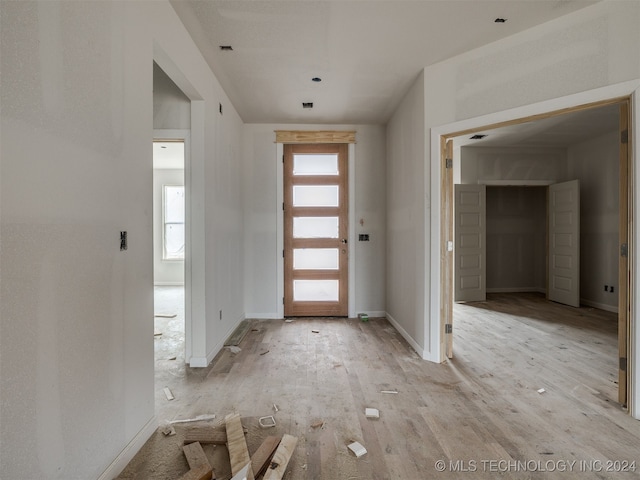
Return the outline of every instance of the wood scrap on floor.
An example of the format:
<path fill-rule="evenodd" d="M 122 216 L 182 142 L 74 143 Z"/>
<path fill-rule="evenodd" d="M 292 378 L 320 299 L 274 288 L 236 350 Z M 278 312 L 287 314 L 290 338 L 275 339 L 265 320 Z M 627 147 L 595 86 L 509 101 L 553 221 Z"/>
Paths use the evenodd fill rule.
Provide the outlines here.
<path fill-rule="evenodd" d="M 209 427 L 191 427 L 186 433 L 183 441 L 185 445 L 197 442 L 204 444 L 225 445 L 227 442 L 227 434 L 225 430 L 216 429 Z"/>
<path fill-rule="evenodd" d="M 251 457 L 252 469 L 257 478 L 265 472 L 276 449 L 281 441 L 281 437 L 275 436 L 270 436 L 265 439 L 257 450 Z"/>
<path fill-rule="evenodd" d="M 227 437 L 227 443 L 231 465 L 232 474 L 235 475 L 244 468 L 245 465 L 250 462 L 250 458 L 242 425 L 240 415 L 238 414 L 228 414 L 225 418 Z M 247 480 L 254 480 L 254 474 L 250 466 L 247 472 Z"/>
<path fill-rule="evenodd" d="M 153 315 L 158 318 L 174 318 L 178 315 L 176 314 L 164 314 L 161 313 Z"/>
<path fill-rule="evenodd" d="M 166 397 L 168 401 L 174 400 L 174 396 L 171 391 L 168 387 L 164 387 L 164 390 L 163 388 Z"/>
<path fill-rule="evenodd" d="M 264 480 L 278 480 L 282 479 L 289 461 L 292 455 L 298 440 L 297 438 L 291 435 L 285 434 L 282 439 L 264 476 Z"/>
<path fill-rule="evenodd" d="M 215 475 L 207 457 L 200 443 L 192 443 L 183 447 L 183 451 L 188 463 L 190 470 L 179 479 L 181 480 L 211 480 Z"/>

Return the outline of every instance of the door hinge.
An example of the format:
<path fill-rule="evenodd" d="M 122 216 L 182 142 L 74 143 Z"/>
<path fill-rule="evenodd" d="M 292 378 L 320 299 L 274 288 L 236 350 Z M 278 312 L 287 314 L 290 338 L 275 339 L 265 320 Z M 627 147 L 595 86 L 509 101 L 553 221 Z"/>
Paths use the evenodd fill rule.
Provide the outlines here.
<path fill-rule="evenodd" d="M 285 211 L 285 204 L 283 201 L 282 206 L 282 210 Z"/>
<path fill-rule="evenodd" d="M 445 168 L 449 169 L 452 168 L 453 164 L 453 160 L 449 158 L 448 157 L 445 161 Z"/>
<path fill-rule="evenodd" d="M 283 248 L 282 255 L 283 259 L 285 256 L 285 252 Z"/>
<path fill-rule="evenodd" d="M 285 161 L 285 157 L 283 154 L 282 159 L 282 163 L 286 162 Z"/>
<path fill-rule="evenodd" d="M 628 257 L 628 245 L 627 243 L 623 243 L 620 247 L 620 253 L 621 257 Z"/>
<path fill-rule="evenodd" d="M 619 360 L 619 369 L 626 372 L 627 368 L 627 358 L 624 357 L 620 357 Z"/>
<path fill-rule="evenodd" d="M 628 129 L 624 129 L 626 130 L 621 131 L 621 137 L 620 139 L 621 143 L 626 144 L 628 143 Z"/>
<path fill-rule="evenodd" d="M 452 334 L 452 324 L 445 324 L 445 334 Z"/>

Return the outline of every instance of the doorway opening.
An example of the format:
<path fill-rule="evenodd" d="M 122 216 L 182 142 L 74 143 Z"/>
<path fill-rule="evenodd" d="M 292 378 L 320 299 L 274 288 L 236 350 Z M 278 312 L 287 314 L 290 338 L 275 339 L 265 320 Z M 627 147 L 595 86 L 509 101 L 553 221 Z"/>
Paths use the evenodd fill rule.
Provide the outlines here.
<path fill-rule="evenodd" d="M 154 277 L 154 350 L 156 390 L 157 395 L 164 394 L 164 386 L 170 384 L 170 379 L 175 376 L 176 370 L 181 371 L 185 369 L 185 275 L 186 231 L 185 184 L 184 179 L 186 146 L 184 139 L 170 139 L 156 138 L 153 143 L 153 227 Z M 161 405 L 162 401 L 155 404 Z"/>
<path fill-rule="evenodd" d="M 453 303 L 454 279 L 454 237 L 453 190 L 454 178 L 460 180 L 460 172 L 455 172 L 456 166 L 455 157 L 460 153 L 454 144 L 456 138 L 470 137 L 491 130 L 498 133 L 503 127 L 507 129 L 528 124 L 535 130 L 538 121 L 549 119 L 560 121 L 564 115 L 595 112 L 599 109 L 613 107 L 618 121 L 614 142 L 619 147 L 615 153 L 615 166 L 619 168 L 615 181 L 616 185 L 615 199 L 618 209 L 615 216 L 609 215 L 607 220 L 609 224 L 615 224 L 615 238 L 613 248 L 616 279 L 603 281 L 611 294 L 611 283 L 615 283 L 617 320 L 618 357 L 609 359 L 614 369 L 618 369 L 618 402 L 625 407 L 628 403 L 628 378 L 627 359 L 629 346 L 629 305 L 628 294 L 630 287 L 629 265 L 626 251 L 629 239 L 630 178 L 628 174 L 631 153 L 629 148 L 628 131 L 630 123 L 629 97 L 608 100 L 564 110 L 483 127 L 476 128 L 441 136 L 442 165 L 442 199 L 443 211 L 441 227 L 442 236 L 441 241 L 442 254 L 441 267 L 442 285 L 441 296 L 441 321 L 440 328 L 441 351 L 449 358 L 453 357 L 454 308 Z M 525 179 L 512 177 L 516 184 Z"/>

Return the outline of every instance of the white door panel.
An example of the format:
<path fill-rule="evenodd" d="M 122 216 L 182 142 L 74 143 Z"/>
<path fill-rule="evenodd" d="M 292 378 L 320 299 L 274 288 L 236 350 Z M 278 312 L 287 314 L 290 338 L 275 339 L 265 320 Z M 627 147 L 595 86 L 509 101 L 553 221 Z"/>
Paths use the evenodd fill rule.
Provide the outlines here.
<path fill-rule="evenodd" d="M 486 297 L 486 187 L 482 185 L 466 185 L 456 184 L 455 189 L 455 276 L 454 301 L 484 301 Z"/>
<path fill-rule="evenodd" d="M 579 298 L 580 290 L 579 280 L 580 248 L 580 192 L 578 179 L 573 181 L 550 185 L 549 190 L 549 216 L 548 220 L 549 248 L 549 281 L 548 296 L 549 300 L 576 307 L 580 304 Z"/>

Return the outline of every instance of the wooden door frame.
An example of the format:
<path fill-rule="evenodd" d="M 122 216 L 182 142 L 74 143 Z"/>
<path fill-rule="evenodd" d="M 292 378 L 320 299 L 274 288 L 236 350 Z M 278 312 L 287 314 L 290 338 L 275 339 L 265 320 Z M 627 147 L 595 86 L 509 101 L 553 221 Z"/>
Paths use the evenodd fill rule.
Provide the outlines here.
<path fill-rule="evenodd" d="M 274 207 L 276 212 L 276 252 L 277 257 L 276 268 L 276 283 L 275 318 L 284 319 L 284 261 L 282 254 L 284 247 L 284 215 L 282 209 L 284 198 L 284 171 L 282 159 L 284 154 L 284 143 L 276 141 L 275 146 L 276 178 L 276 199 Z M 349 194 L 348 219 L 349 223 L 348 230 L 350 239 L 356 239 L 355 208 L 355 193 L 356 171 L 355 167 L 356 155 L 356 144 L 352 141 L 348 146 L 348 184 Z M 348 243 L 349 265 L 348 269 L 349 281 L 348 304 L 348 315 L 350 319 L 356 317 L 356 297 L 355 293 L 356 269 L 355 240 Z"/>
<path fill-rule="evenodd" d="M 454 240 L 452 232 L 453 208 L 453 158 L 448 155 L 453 149 L 447 149 L 447 142 L 455 137 L 463 135 L 472 135 L 481 131 L 525 123 L 566 114 L 611 105 L 627 105 L 626 111 L 628 142 L 626 150 L 621 144 L 620 160 L 621 168 L 619 178 L 621 195 L 628 197 L 623 209 L 622 205 L 619 213 L 620 233 L 620 243 L 624 243 L 623 234 L 629 247 L 627 259 L 620 259 L 619 272 L 619 300 L 618 315 L 619 327 L 626 331 L 626 341 L 619 335 L 619 352 L 626 355 L 626 376 L 619 381 L 619 402 L 626 407 L 635 405 L 633 377 L 633 366 L 636 353 L 633 348 L 636 340 L 631 336 L 635 334 L 632 298 L 634 275 L 632 271 L 634 238 L 633 231 L 628 225 L 633 225 L 633 204 L 635 196 L 633 170 L 633 148 L 632 141 L 635 131 L 631 122 L 632 103 L 635 89 L 630 93 L 594 101 L 578 102 L 560 109 L 551 109 L 524 116 L 516 116 L 505 120 L 482 123 L 482 118 L 470 121 L 478 124 L 460 128 L 459 124 L 432 130 L 432 146 L 436 141 L 439 146 L 439 161 L 433 163 L 441 188 L 439 194 L 440 214 L 438 229 L 440 233 L 440 241 L 437 247 L 440 260 L 439 265 L 439 279 L 442 286 L 437 293 L 439 320 L 432 323 L 436 328 L 431 330 L 431 335 L 435 334 L 440 347 L 438 355 L 441 362 L 452 355 L 453 305 L 453 285 L 450 280 L 453 274 L 453 253 L 448 246 L 450 241 Z M 637 416 L 638 412 L 628 409 L 632 415 Z M 435 309 L 432 304 L 432 314 Z"/>

